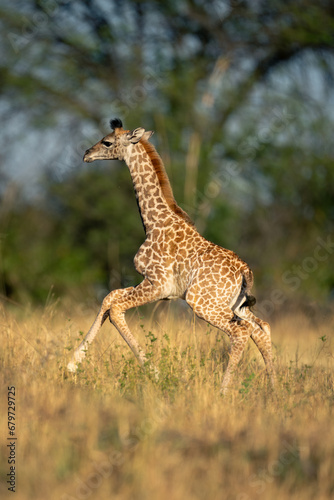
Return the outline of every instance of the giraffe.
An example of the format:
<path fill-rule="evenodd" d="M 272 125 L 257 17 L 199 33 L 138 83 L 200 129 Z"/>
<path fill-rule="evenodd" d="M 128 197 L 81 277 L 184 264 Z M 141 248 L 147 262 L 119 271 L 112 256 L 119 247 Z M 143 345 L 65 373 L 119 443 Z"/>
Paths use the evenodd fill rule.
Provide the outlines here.
<path fill-rule="evenodd" d="M 263 357 L 269 377 L 273 385 L 275 378 L 273 366 L 270 328 L 269 324 L 255 316 L 250 308 L 255 303 L 255 299 L 250 293 L 253 282 L 253 274 L 248 265 L 233 252 L 210 242 L 200 235 L 188 215 L 176 203 L 162 160 L 149 140 L 153 132 L 140 127 L 132 131 L 124 129 L 121 120 L 117 118 L 110 121 L 112 132 L 85 152 L 83 160 L 88 163 L 97 160 L 123 159 L 129 168 L 146 237 L 134 259 L 135 268 L 143 277 L 143 281 L 138 285 L 112 291 L 104 298 L 99 312 L 92 326 L 84 339 L 74 352 L 72 360 L 68 363 L 68 370 L 74 373 L 84 357 L 89 344 L 93 341 L 102 325 L 108 317 L 133 352 L 141 365 L 148 363 L 145 353 L 131 332 L 125 320 L 125 312 L 132 308 L 163 299 L 181 298 L 185 300 L 197 316 L 226 333 L 230 338 L 230 352 L 229 361 L 222 381 L 221 392 L 225 394 L 231 385 L 231 379 L 249 338 L 253 340 Z"/>

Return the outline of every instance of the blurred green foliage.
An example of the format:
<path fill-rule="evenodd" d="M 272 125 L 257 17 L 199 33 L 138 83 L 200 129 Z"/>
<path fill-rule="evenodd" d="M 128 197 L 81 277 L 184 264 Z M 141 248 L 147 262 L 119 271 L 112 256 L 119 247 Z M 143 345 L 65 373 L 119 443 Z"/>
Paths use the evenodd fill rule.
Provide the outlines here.
<path fill-rule="evenodd" d="M 334 233 L 334 169 L 333 116 L 329 109 L 333 99 L 334 8 L 331 2 L 321 0 L 315 4 L 308 0 L 267 2 L 202 0 L 165 1 L 41 0 L 12 3 L 4 0 L 0 9 L 2 50 L 0 116 L 6 125 L 1 136 L 2 166 L 0 173 L 0 293 L 9 299 L 44 301 L 52 289 L 56 295 L 99 297 L 109 289 L 138 283 L 141 279 L 134 270 L 132 260 L 144 236 L 129 174 L 125 166 L 117 162 L 84 166 L 81 159 L 84 150 L 108 132 L 108 119 L 119 115 L 127 128 L 142 126 L 155 131 L 154 142 L 165 163 L 177 201 L 188 211 L 205 237 L 237 252 L 254 270 L 259 294 L 265 296 L 278 289 L 285 298 L 296 295 L 327 299 L 334 291 L 334 271 L 331 238 Z"/>

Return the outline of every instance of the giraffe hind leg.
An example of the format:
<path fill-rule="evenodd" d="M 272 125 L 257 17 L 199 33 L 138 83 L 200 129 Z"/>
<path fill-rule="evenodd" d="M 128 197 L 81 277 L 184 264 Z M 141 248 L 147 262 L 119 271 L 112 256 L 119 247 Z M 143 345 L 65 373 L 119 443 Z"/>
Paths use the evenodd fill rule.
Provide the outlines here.
<path fill-rule="evenodd" d="M 231 380 L 244 351 L 245 347 L 250 335 L 249 327 L 245 321 L 236 321 L 232 318 L 226 326 L 222 325 L 221 328 L 224 331 L 229 334 L 230 338 L 231 348 L 230 352 L 230 356 L 227 368 L 224 374 L 222 383 L 221 388 L 221 393 L 224 394 L 231 388 Z"/>
<path fill-rule="evenodd" d="M 229 305 L 224 304 L 218 299 L 210 303 L 211 307 L 209 310 L 205 301 L 197 300 L 197 287 L 189 288 L 186 298 L 186 300 L 197 316 L 223 331 L 230 337 L 231 345 L 228 364 L 223 377 L 221 388 L 221 393 L 225 394 L 231 387 L 233 375 L 241 358 L 248 340 L 252 331 L 251 326 L 248 322 L 236 317 L 235 312 Z"/>
<path fill-rule="evenodd" d="M 247 320 L 252 326 L 252 330 L 251 337 L 253 341 L 259 350 L 265 363 L 267 372 L 269 376 L 272 385 L 275 386 L 275 373 L 273 365 L 272 345 L 271 340 L 271 332 L 269 324 L 263 320 L 255 316 L 250 309 L 243 304 L 236 312 L 237 315 L 243 319 Z"/>

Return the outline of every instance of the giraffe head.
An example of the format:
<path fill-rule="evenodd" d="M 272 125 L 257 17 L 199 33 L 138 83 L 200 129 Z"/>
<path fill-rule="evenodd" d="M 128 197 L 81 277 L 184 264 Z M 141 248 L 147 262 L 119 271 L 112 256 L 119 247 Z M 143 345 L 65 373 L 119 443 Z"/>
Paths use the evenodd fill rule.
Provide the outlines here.
<path fill-rule="evenodd" d="M 85 152 L 83 160 L 88 163 L 97 160 L 111 160 L 113 159 L 124 160 L 127 154 L 128 150 L 132 145 L 137 143 L 142 139 L 147 140 L 152 136 L 153 132 L 151 131 L 147 131 L 143 128 L 137 128 L 132 131 L 124 130 L 120 119 L 117 118 L 110 121 L 112 132 L 105 137 Z"/>

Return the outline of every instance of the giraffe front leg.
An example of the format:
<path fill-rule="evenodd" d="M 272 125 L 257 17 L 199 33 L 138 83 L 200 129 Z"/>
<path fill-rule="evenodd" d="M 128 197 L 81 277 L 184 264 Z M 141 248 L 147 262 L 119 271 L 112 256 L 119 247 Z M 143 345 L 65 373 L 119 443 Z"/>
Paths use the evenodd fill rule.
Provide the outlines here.
<path fill-rule="evenodd" d="M 89 331 L 83 340 L 80 344 L 75 350 L 73 356 L 71 360 L 67 366 L 67 370 L 73 373 L 76 372 L 79 363 L 81 363 L 85 357 L 88 347 L 93 341 L 109 314 L 108 312 L 110 308 L 111 303 L 118 297 L 120 293 L 123 293 L 130 288 L 126 288 L 128 289 L 115 290 L 108 294 L 103 301 L 99 312 L 94 322 Z"/>
<path fill-rule="evenodd" d="M 78 367 L 78 364 L 81 363 L 85 356 L 89 345 L 93 341 L 104 322 L 107 316 L 104 311 L 102 306 L 100 311 L 88 333 L 84 339 L 76 349 L 71 360 L 67 366 L 67 370 L 73 373 L 75 373 Z"/>
<path fill-rule="evenodd" d="M 119 332 L 130 348 L 142 366 L 148 361 L 144 352 L 137 341 L 132 334 L 125 320 L 124 314 L 128 309 L 146 304 L 157 300 L 164 297 L 163 288 L 152 285 L 148 279 L 145 279 L 139 286 L 116 290 L 107 295 L 103 301 L 100 311 L 89 332 L 76 350 L 72 359 L 68 366 L 69 371 L 76 371 L 78 363 L 84 359 L 89 344 L 93 341 L 106 318 L 109 316 L 110 320 Z M 155 369 L 156 376 L 158 375 Z"/>
<path fill-rule="evenodd" d="M 128 293 L 119 296 L 111 305 L 109 309 L 109 315 L 111 323 L 114 325 L 122 337 L 128 345 L 137 359 L 141 366 L 149 365 L 155 376 L 156 380 L 158 380 L 159 376 L 158 370 L 150 364 L 143 349 L 141 347 L 133 335 L 125 320 L 125 313 L 128 309 L 150 303 L 165 297 L 162 287 L 154 285 L 146 278 L 141 284 L 136 287 L 129 289 Z"/>

